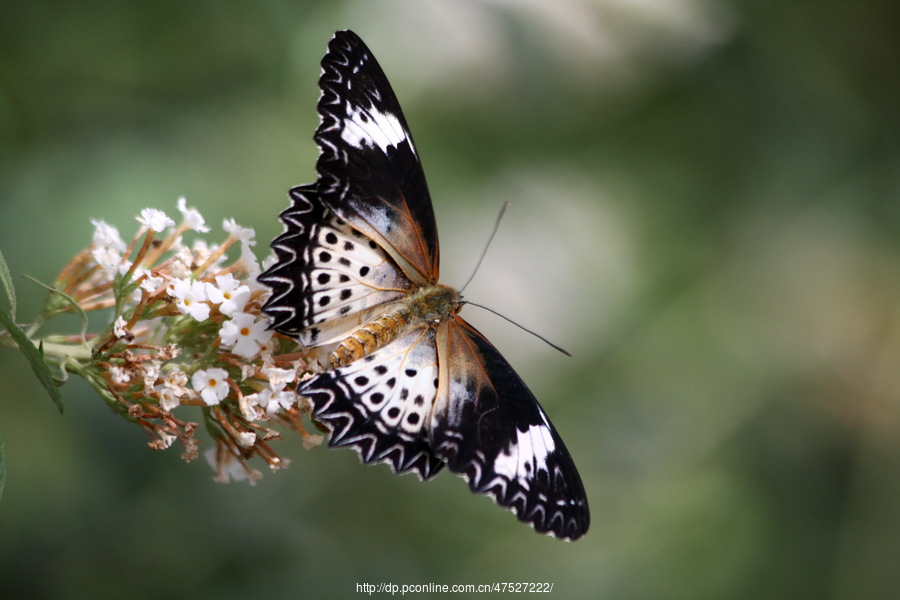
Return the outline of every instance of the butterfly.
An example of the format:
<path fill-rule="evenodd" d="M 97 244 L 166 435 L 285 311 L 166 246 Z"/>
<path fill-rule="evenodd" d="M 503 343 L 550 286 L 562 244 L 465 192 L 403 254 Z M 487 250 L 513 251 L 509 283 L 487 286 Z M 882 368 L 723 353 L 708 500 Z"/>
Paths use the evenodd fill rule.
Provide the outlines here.
<path fill-rule="evenodd" d="M 572 541 L 584 535 L 589 527 L 589 511 L 583 484 L 564 443 L 531 392 L 496 348 L 458 314 L 464 302 L 457 291 L 438 283 L 439 246 L 435 216 L 421 163 L 399 103 L 382 69 L 361 39 L 351 31 L 338 31 L 321 63 L 319 114 L 321 121 L 314 138 L 320 150 L 317 165 L 318 181 L 291 189 L 292 205 L 280 215 L 286 230 L 271 243 L 277 260 L 258 279 L 273 290 L 262 310 L 273 319 L 273 329 L 295 338 L 304 347 L 330 347 L 329 368 L 302 383 L 297 390 L 313 404 L 313 418 L 330 429 L 330 446 L 355 448 L 364 463 L 387 462 L 397 473 L 414 472 L 422 479 L 430 479 L 445 467 L 464 478 L 473 492 L 487 495 L 541 532 Z"/>

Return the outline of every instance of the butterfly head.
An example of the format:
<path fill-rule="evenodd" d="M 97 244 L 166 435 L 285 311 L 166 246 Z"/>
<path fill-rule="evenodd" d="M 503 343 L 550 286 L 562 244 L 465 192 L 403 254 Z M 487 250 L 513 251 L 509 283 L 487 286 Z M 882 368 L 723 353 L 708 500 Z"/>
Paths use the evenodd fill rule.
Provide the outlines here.
<path fill-rule="evenodd" d="M 435 284 L 430 286 L 422 287 L 415 293 L 411 295 L 408 301 L 414 313 L 421 316 L 422 321 L 434 323 L 442 322 L 452 315 L 458 313 L 464 303 L 460 295 L 455 289 L 439 284 Z"/>

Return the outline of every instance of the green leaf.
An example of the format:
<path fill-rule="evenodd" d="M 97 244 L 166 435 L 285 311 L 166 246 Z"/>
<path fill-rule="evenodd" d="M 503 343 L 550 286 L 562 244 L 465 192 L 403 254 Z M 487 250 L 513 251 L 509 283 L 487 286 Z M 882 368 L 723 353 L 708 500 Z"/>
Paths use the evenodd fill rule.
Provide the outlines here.
<path fill-rule="evenodd" d="M 13 321 L 10 314 L 0 306 L 0 325 L 6 328 L 9 333 L 29 362 L 33 371 L 56 405 L 62 415 L 63 409 L 63 402 L 58 387 L 58 382 L 53 376 L 44 357 L 42 345 L 39 349 Z"/>
<path fill-rule="evenodd" d="M 5 452 L 2 437 L 0 437 L 0 499 L 2 499 L 3 492 L 4 488 L 6 471 L 5 464 Z"/>
<path fill-rule="evenodd" d="M 6 295 L 9 305 L 9 312 L 13 319 L 15 318 L 16 310 L 16 303 L 15 292 L 11 276 L 6 262 L 1 251 L 0 254 L 0 283 Z"/>
<path fill-rule="evenodd" d="M 47 316 L 55 314 L 56 311 L 62 310 L 53 306 L 68 305 L 71 307 L 80 315 L 82 323 L 82 329 L 81 334 L 83 338 L 87 331 L 89 323 L 88 318 L 85 312 L 78 303 L 72 297 L 57 289 L 41 282 L 28 275 L 22 276 L 45 289 L 49 292 L 47 304 L 45 307 L 45 313 L 39 317 L 38 324 L 42 322 Z M 33 325 L 31 329 L 37 329 L 37 325 Z"/>

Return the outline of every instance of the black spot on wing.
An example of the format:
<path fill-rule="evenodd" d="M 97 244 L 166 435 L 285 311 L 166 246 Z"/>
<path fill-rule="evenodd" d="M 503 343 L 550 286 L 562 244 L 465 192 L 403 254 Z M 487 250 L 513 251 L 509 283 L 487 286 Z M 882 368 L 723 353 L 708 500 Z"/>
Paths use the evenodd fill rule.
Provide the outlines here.
<path fill-rule="evenodd" d="M 338 31 L 329 44 L 328 52 L 322 61 L 322 73 L 319 83 L 322 93 L 318 106 L 321 123 L 314 136 L 321 150 L 317 165 L 322 200 L 327 207 L 349 224 L 380 244 L 396 261 L 410 279 L 418 284 L 436 283 L 438 276 L 438 238 L 433 209 L 424 174 L 405 118 L 391 86 L 375 58 L 360 38 L 350 31 Z"/>
<path fill-rule="evenodd" d="M 364 463 L 387 462 L 398 474 L 413 470 L 424 480 L 434 476 L 445 464 L 432 451 L 422 421 L 434 400 L 433 392 L 430 399 L 416 404 L 407 401 L 411 387 L 396 387 L 396 378 L 390 375 L 409 361 L 415 362 L 421 367 L 434 373 L 435 352 L 433 332 L 428 331 L 412 331 L 370 355 L 373 359 L 369 361 L 359 360 L 343 367 L 318 374 L 305 382 L 298 391 L 313 403 L 313 417 L 328 426 L 331 431 L 329 445 L 335 447 L 348 447 L 357 451 Z M 407 384 L 414 389 L 423 387 L 421 381 L 411 381 Z"/>
<path fill-rule="evenodd" d="M 412 285 L 386 253 L 377 246 L 374 250 L 364 245 L 351 244 L 348 249 L 347 241 L 357 233 L 323 205 L 316 185 L 304 185 L 291 190 L 292 206 L 281 214 L 286 230 L 271 243 L 278 260 L 259 277 L 259 281 L 272 288 L 272 293 L 261 309 L 274 320 L 273 328 L 284 334 L 295 336 L 305 345 L 316 345 L 347 333 L 359 324 L 352 321 L 341 322 L 344 317 L 354 313 L 375 309 L 402 296 Z M 327 331 L 324 341 L 319 335 Z"/>

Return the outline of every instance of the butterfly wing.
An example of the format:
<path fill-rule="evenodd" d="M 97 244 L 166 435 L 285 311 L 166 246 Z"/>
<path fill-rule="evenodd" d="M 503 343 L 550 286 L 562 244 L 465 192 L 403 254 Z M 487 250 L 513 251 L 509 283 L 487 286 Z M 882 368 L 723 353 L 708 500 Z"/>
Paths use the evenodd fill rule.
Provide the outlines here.
<path fill-rule="evenodd" d="M 316 184 L 297 187 L 291 190 L 292 206 L 280 215 L 287 229 L 271 244 L 279 260 L 258 278 L 274 290 L 262 310 L 275 319 L 273 327 L 281 332 L 295 337 L 306 346 L 326 344 L 342 339 L 362 321 L 374 318 L 396 299 L 407 293 L 411 284 L 382 249 L 358 231 L 350 227 L 327 209 L 321 201 Z"/>
<path fill-rule="evenodd" d="M 415 471 L 422 479 L 429 479 L 445 465 L 467 480 L 473 492 L 486 494 L 540 532 L 571 540 L 582 537 L 589 527 L 589 511 L 582 481 L 565 445 L 531 392 L 502 356 L 477 330 L 455 315 L 436 328 L 425 326 L 414 329 L 382 348 L 346 366 L 320 373 L 307 381 L 298 391 L 312 401 L 314 418 L 326 424 L 331 430 L 329 446 L 355 448 L 364 463 L 386 462 L 397 472 Z"/>
<path fill-rule="evenodd" d="M 349 364 L 317 374 L 298 388 L 313 404 L 313 416 L 331 429 L 330 445 L 355 448 L 364 462 L 386 462 L 398 472 L 415 472 L 425 480 L 445 466 L 464 477 L 473 491 L 488 495 L 539 531 L 570 539 L 581 537 L 588 528 L 589 514 L 583 486 L 567 449 L 530 391 L 494 347 L 481 334 L 453 313 L 416 323 L 377 350 Z M 438 282 L 438 242 L 433 210 L 421 166 L 405 120 L 388 81 L 369 50 L 353 32 L 336 33 L 323 60 L 319 112 L 322 120 L 315 137 L 320 149 L 318 183 L 292 189 L 293 206 L 282 214 L 287 230 L 272 243 L 279 260 L 259 278 L 274 290 L 263 310 L 276 319 L 275 328 L 311 346 L 340 340 L 355 328 L 378 317 L 420 287 Z"/>
<path fill-rule="evenodd" d="M 520 520 L 530 523 L 537 531 L 568 539 L 578 539 L 588 530 L 589 511 L 584 488 L 577 470 L 562 440 L 533 395 L 502 355 L 477 330 L 454 314 L 438 331 L 437 341 L 440 385 L 430 425 L 430 437 L 433 452 L 447 463 L 449 469 L 467 479 L 472 491 L 489 495 L 500 505 L 512 510 Z"/>
<path fill-rule="evenodd" d="M 349 447 L 355 449 L 365 463 L 386 462 L 398 473 L 414 471 L 423 479 L 429 479 L 443 467 L 444 462 L 433 454 L 427 439 L 427 426 L 434 401 L 438 372 L 434 329 L 420 328 L 411 331 L 371 354 L 346 366 L 321 373 L 308 380 L 298 391 L 313 403 L 313 417 L 327 425 L 331 430 L 329 445 L 333 447 Z"/>
<path fill-rule="evenodd" d="M 388 80 L 372 54 L 360 38 L 350 31 L 340 31 L 335 34 L 322 61 L 322 73 L 319 84 L 322 93 L 318 106 L 321 122 L 315 136 L 321 152 L 316 166 L 319 174 L 319 191 L 324 205 L 344 221 L 376 242 L 389 253 L 409 279 L 418 285 L 438 282 L 438 240 L 434 214 L 424 174 L 404 116 Z"/>

